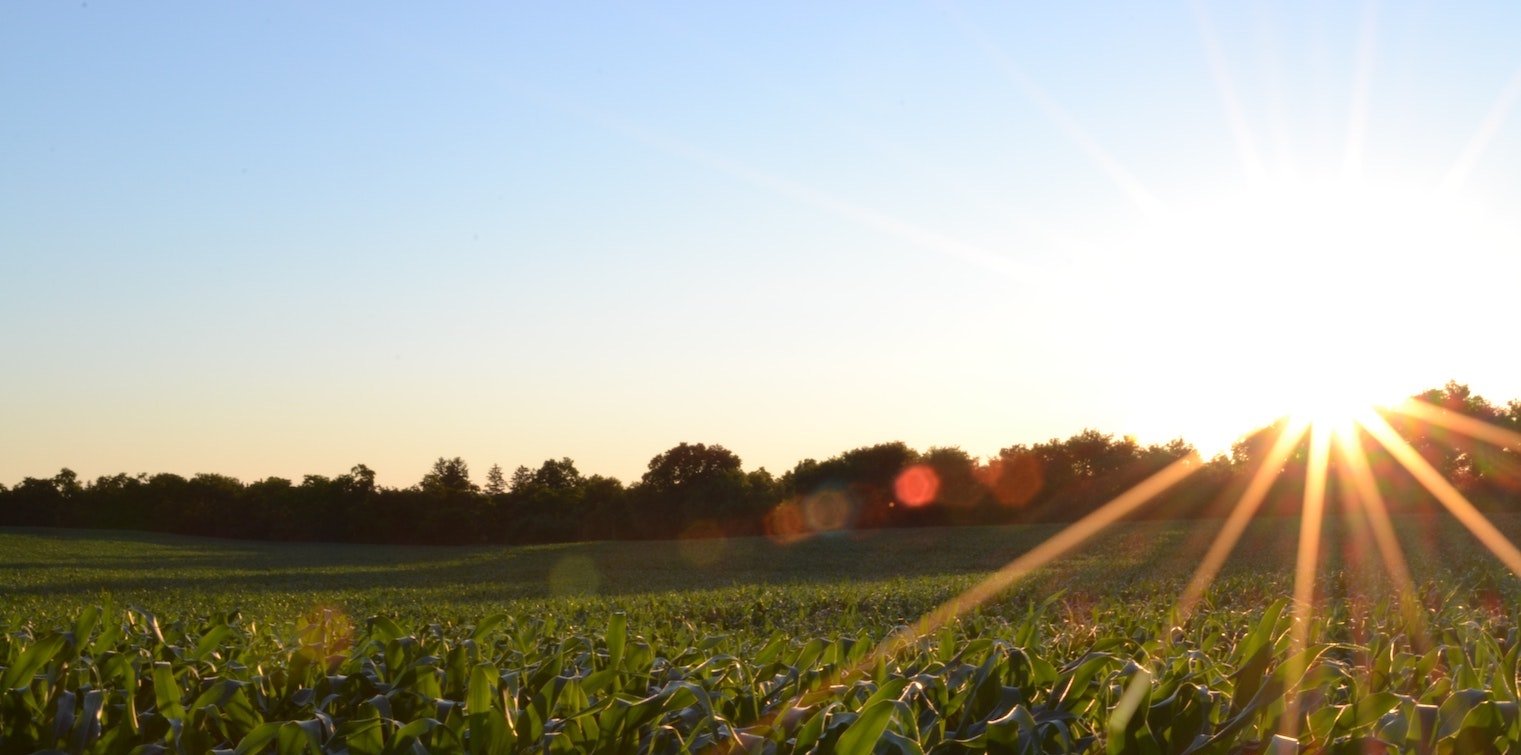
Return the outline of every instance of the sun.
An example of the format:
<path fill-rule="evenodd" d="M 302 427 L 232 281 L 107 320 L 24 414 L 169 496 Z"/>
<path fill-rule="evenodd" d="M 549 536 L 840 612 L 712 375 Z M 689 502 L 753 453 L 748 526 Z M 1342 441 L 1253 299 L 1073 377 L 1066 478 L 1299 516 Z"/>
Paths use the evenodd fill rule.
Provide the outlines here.
<path fill-rule="evenodd" d="M 1447 313 L 1473 311 L 1472 290 L 1453 277 L 1455 271 L 1493 269 L 1511 253 L 1513 237 L 1472 202 L 1416 183 L 1331 176 L 1274 179 L 1172 198 L 1165 208 L 1102 242 L 1126 248 L 1128 263 L 1115 273 L 1117 295 L 1132 317 L 1172 323 L 1180 332 L 1173 341 L 1138 341 L 1125 356 L 1135 366 L 1132 404 L 1143 407 L 1135 424 L 1154 435 L 1200 438 L 1203 452 L 1228 450 L 1232 441 L 1285 415 L 1325 426 L 1345 427 L 1361 412 L 1406 398 L 1411 391 L 1449 379 L 1439 371 L 1463 363 Z"/>
<path fill-rule="evenodd" d="M 1291 424 L 1303 423 L 1316 431 L 1339 435 L 1352 433 L 1366 415 L 1384 403 L 1373 400 L 1366 394 L 1357 390 L 1355 386 L 1336 386 L 1316 391 L 1300 397 L 1295 401 L 1293 409 L 1285 413 Z"/>

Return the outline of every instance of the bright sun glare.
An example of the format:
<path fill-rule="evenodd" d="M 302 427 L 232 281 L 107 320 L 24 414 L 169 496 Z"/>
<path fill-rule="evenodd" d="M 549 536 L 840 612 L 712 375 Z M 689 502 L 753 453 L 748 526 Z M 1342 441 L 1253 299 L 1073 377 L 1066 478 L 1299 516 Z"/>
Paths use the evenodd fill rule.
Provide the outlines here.
<path fill-rule="evenodd" d="M 1133 250 L 1132 264 L 1117 272 L 1129 308 L 1154 312 L 1189 329 L 1176 345 L 1137 345 L 1136 358 L 1176 365 L 1176 371 L 1140 377 L 1141 387 L 1161 412 L 1193 412 L 1196 416 L 1165 418 L 1166 431 L 1201 439 L 1205 452 L 1223 451 L 1238 434 L 1285 416 L 1341 427 L 1369 408 L 1403 399 L 1413 387 L 1445 379 L 1428 373 L 1446 343 L 1447 321 L 1431 312 L 1464 310 L 1468 293 L 1453 276 L 1457 270 L 1484 270 L 1505 255 L 1505 235 L 1474 204 L 1434 189 L 1333 177 L 1320 180 L 1262 180 L 1245 189 L 1171 203 L 1119 238 L 1105 240 Z"/>

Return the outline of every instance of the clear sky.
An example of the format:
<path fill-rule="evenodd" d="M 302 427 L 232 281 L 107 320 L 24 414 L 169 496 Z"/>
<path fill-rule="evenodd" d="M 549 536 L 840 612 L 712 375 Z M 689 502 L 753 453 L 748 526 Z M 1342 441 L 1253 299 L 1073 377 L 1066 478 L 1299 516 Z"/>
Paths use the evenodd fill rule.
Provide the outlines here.
<path fill-rule="evenodd" d="M 1373 3 L 134 3 L 0 4 L 0 483 L 56 473 L 219 472 L 246 479 L 339 473 L 363 461 L 388 485 L 413 484 L 437 456 L 463 456 L 477 473 L 570 455 L 582 470 L 635 480 L 651 456 L 681 441 L 719 443 L 779 474 L 798 461 L 881 441 L 960 446 L 976 456 L 1093 427 L 1154 442 L 1181 435 L 1209 450 L 1326 390 L 1383 400 L 1459 378 L 1495 400 L 1521 397 L 1516 286 L 1521 277 L 1521 112 L 1521 4 Z"/>

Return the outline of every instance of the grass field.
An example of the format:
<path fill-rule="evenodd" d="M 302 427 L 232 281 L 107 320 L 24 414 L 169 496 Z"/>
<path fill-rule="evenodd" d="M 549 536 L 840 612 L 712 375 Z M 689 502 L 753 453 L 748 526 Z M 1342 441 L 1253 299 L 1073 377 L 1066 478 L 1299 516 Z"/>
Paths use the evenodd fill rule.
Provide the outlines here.
<path fill-rule="evenodd" d="M 942 629 L 878 655 L 877 643 L 1053 534 L 1054 527 L 944 528 L 829 536 L 786 545 L 755 539 L 456 548 L 268 544 L 101 531 L 0 530 L 1 714 L 0 751 L 127 752 L 142 744 L 187 751 L 350 752 L 747 749 L 758 751 L 1251 751 L 1285 731 L 1311 749 L 1484 751 L 1520 741 L 1516 692 L 1518 585 L 1459 528 L 1440 519 L 1404 518 L 1396 522 L 1419 592 L 1416 615 L 1400 611 L 1381 562 L 1354 525 L 1331 520 L 1322 552 L 1318 615 L 1296 646 L 1289 607 L 1298 520 L 1255 521 L 1196 615 L 1177 626 L 1173 604 L 1220 523 L 1128 522 Z M 1521 517 L 1496 520 L 1512 536 Z"/>
<path fill-rule="evenodd" d="M 126 532 L 0 529 L 0 575 L 6 613 L 40 622 L 107 600 L 119 606 L 135 605 L 163 613 L 201 615 L 235 609 L 270 624 L 291 623 L 303 608 L 318 605 L 338 607 L 353 615 L 382 614 L 399 618 L 468 620 L 495 611 L 529 607 L 547 611 L 634 610 L 653 603 L 664 614 L 673 601 L 692 605 L 733 603 L 748 594 L 774 601 L 776 625 L 790 629 L 857 629 L 811 619 L 792 625 L 788 607 L 812 616 L 817 608 L 855 607 L 870 621 L 886 620 L 883 596 L 908 620 L 959 592 L 1059 530 L 1055 525 L 908 529 L 825 536 L 784 546 L 759 537 L 721 540 L 583 543 L 520 547 L 425 547 L 257 543 Z M 1220 526 L 1219 522 L 1128 522 L 1014 587 L 1001 602 L 1012 605 L 1060 590 L 1075 604 L 1109 597 L 1163 602 L 1175 596 Z M 1299 526 L 1295 519 L 1265 519 L 1252 524 L 1222 578 L 1227 584 L 1245 579 L 1266 595 L 1289 587 Z M 1488 563 L 1479 546 L 1451 521 L 1407 518 L 1396 522 L 1416 576 L 1440 581 Z M 1321 560 L 1328 575 L 1345 575 L 1365 565 L 1375 583 L 1384 572 L 1372 552 L 1361 548 L 1332 520 Z M 705 629 L 726 630 L 734 617 L 721 613 L 688 616 Z M 1521 532 L 1521 516 L 1496 520 L 1509 533 Z"/>

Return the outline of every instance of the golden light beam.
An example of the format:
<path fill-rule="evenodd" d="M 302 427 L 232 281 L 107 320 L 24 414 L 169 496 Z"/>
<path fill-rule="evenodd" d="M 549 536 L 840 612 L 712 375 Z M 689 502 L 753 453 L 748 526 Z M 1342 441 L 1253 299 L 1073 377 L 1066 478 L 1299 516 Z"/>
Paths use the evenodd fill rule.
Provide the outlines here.
<path fill-rule="evenodd" d="M 1295 421 L 1285 426 L 1255 472 L 1247 488 L 1233 509 L 1180 596 L 1177 606 L 1178 623 L 1183 623 L 1190 615 L 1238 542 L 1275 481 L 1283 465 L 1308 428 L 1308 422 Z"/>
<path fill-rule="evenodd" d="M 1484 421 L 1439 407 L 1418 399 L 1411 399 L 1387 408 L 1392 411 L 1469 436 L 1502 448 L 1510 448 L 1521 452 L 1521 433 L 1514 432 Z"/>
<path fill-rule="evenodd" d="M 1330 451 L 1330 430 L 1316 426 L 1312 431 L 1294 581 L 1293 604 L 1293 620 L 1288 658 L 1297 666 L 1288 668 L 1288 679 L 1299 679 L 1306 672 L 1301 654 L 1307 646 L 1313 604 L 1315 580 L 1321 539 Z M 1288 689 L 1285 700 L 1285 710 L 1280 726 L 1280 735 L 1297 740 L 1300 713 L 1299 695 Z"/>
<path fill-rule="evenodd" d="M 1397 590 L 1401 608 L 1407 621 L 1416 631 L 1411 638 L 1418 651 L 1425 652 L 1427 632 L 1425 617 L 1417 600 L 1417 592 L 1385 503 L 1355 429 L 1351 432 L 1341 433 L 1336 435 L 1339 464 L 1337 468 L 1346 489 L 1355 496 L 1357 507 L 1367 519 L 1373 532 L 1375 543 Z"/>
<path fill-rule="evenodd" d="M 1370 412 L 1360 422 L 1434 497 L 1514 574 L 1521 576 L 1521 552 L 1486 518 L 1453 485 L 1390 426 L 1382 417 Z"/>

